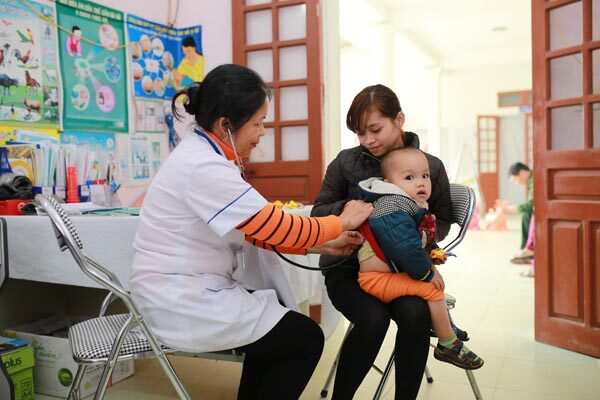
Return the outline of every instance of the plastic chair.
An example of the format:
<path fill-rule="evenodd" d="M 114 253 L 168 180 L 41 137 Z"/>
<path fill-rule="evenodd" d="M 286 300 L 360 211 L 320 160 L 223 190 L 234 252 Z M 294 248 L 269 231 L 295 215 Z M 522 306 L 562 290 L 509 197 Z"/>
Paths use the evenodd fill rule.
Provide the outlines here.
<path fill-rule="evenodd" d="M 475 192 L 471 187 L 461 184 L 451 183 L 450 187 L 452 203 L 452 208 L 451 223 L 459 226 L 459 231 L 454 239 L 444 246 L 444 250 L 450 251 L 460 244 L 464 238 L 474 214 L 475 204 Z M 391 355 L 383 371 L 375 365 L 371 367 L 383 376 L 378 385 L 373 399 L 377 400 L 381 398 L 386 383 L 391 373 L 395 361 L 394 350 Z M 324 398 L 328 395 L 328 389 L 335 373 L 343 345 L 346 339 L 353 328 L 355 324 L 350 323 L 343 340 L 335 360 L 331 368 L 325 383 L 321 392 L 321 397 Z M 478 400 L 482 400 L 481 393 L 472 370 L 465 370 L 475 397 Z M 445 299 L 448 310 L 453 309 L 457 300 L 452 296 L 447 294 Z M 433 379 L 427 367 L 425 367 L 425 375 L 428 383 L 432 383 Z M 449 321 L 453 322 L 451 316 Z"/>
<path fill-rule="evenodd" d="M 69 341 L 73 358 L 79 366 L 67 399 L 80 399 L 79 387 L 87 366 L 105 365 L 94 399 L 102 399 L 106 391 L 109 379 L 117 362 L 121 360 L 156 357 L 161 367 L 168 378 L 180 399 L 191 399 L 174 370 L 165 354 L 172 354 L 193 357 L 237 361 L 243 361 L 243 354 L 234 352 L 196 353 L 183 353 L 160 345 L 141 315 L 135 303 L 114 274 L 106 267 L 83 253 L 83 244 L 70 219 L 64 210 L 54 198 L 37 194 L 36 200 L 47 213 L 52 223 L 61 252 L 68 249 L 82 271 L 95 282 L 111 292 L 102 305 L 101 316 L 73 325 L 69 330 Z M 119 298 L 125 305 L 130 313 L 102 316 L 112 297 Z"/>

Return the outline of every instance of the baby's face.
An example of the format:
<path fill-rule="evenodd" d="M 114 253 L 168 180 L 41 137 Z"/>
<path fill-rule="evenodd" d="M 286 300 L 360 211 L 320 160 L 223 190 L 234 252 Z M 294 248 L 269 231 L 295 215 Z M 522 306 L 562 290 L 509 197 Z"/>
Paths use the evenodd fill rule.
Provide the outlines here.
<path fill-rule="evenodd" d="M 396 185 L 405 191 L 411 199 L 420 204 L 425 203 L 429 198 L 431 194 L 431 185 L 429 165 L 424 154 L 419 152 L 411 152 L 407 153 L 401 153 L 395 156 L 393 171 L 392 175 L 387 177 L 388 181 Z"/>

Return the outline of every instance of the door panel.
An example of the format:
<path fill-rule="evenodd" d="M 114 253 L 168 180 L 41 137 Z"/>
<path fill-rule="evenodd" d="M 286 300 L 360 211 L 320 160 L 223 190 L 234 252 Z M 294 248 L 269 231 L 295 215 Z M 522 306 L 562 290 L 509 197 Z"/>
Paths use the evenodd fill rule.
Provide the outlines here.
<path fill-rule="evenodd" d="M 549 292 L 551 296 L 550 314 L 556 317 L 561 317 L 582 322 L 582 300 L 581 296 L 582 272 L 582 258 L 576 250 L 582 248 L 582 224 L 578 222 L 561 220 L 555 221 L 549 220 L 549 241 L 552 245 L 550 262 L 548 266 L 550 281 Z"/>
<path fill-rule="evenodd" d="M 593 67 L 594 55 L 600 48 L 600 37 L 593 36 L 599 21 L 593 22 L 592 13 L 599 14 L 600 0 L 565 0 L 553 2 L 532 0 L 533 62 L 533 144 L 535 161 L 534 172 L 534 200 L 536 223 L 535 250 L 535 340 L 591 355 L 600 358 L 600 162 L 599 135 L 596 126 L 596 106 L 600 101 L 600 96 L 593 83 L 598 73 Z"/>
<path fill-rule="evenodd" d="M 477 142 L 478 148 L 478 167 L 479 181 L 485 204 L 484 209 L 491 208 L 494 204 L 495 200 L 499 198 L 499 183 L 498 179 L 499 141 L 498 135 L 499 125 L 499 118 L 496 116 L 478 116 L 478 138 Z"/>

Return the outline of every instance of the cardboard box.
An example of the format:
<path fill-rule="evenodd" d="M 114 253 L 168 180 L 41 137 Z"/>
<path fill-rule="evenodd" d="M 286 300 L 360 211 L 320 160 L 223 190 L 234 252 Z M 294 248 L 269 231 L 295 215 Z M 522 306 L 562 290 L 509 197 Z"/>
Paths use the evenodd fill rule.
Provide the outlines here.
<path fill-rule="evenodd" d="M 32 344 L 35 352 L 35 366 L 33 371 L 35 378 L 35 392 L 57 397 L 66 398 L 68 394 L 78 367 L 72 357 L 68 339 L 68 327 L 85 319 L 80 318 L 61 316 L 55 316 L 6 330 L 4 335 L 25 340 Z M 95 394 L 103 371 L 103 365 L 93 367 L 88 367 L 81 383 L 80 390 L 82 398 Z M 108 387 L 134 374 L 134 367 L 133 360 L 118 362 L 115 368 Z"/>
<path fill-rule="evenodd" d="M 15 400 L 34 400 L 34 385 L 33 378 L 34 356 L 33 347 L 19 344 L 12 348 L 5 347 L 0 353 L 0 360 L 4 365 L 13 383 L 14 387 Z M 0 336 L 0 341 L 3 343 L 11 342 L 4 338 Z"/>

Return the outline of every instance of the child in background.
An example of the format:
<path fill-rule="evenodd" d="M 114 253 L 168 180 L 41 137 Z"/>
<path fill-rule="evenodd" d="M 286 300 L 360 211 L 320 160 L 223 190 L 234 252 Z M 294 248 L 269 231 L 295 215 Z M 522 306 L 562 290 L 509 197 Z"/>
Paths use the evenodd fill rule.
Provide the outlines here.
<path fill-rule="evenodd" d="M 464 345 L 452 328 L 446 308 L 443 278 L 434 265 L 444 263 L 447 255 L 434 244 L 436 227 L 434 215 L 428 212 L 427 201 L 431 193 L 431 185 L 428 162 L 424 154 L 419 149 L 407 147 L 389 152 L 382 158 L 381 169 L 385 179 L 372 178 L 359 183 L 365 201 L 373 202 L 374 210 L 368 220 L 360 228 L 366 240 L 358 254 L 360 263 L 359 282 L 362 289 L 386 303 L 402 296 L 418 296 L 427 300 L 430 309 L 433 327 L 439 340 L 434 352 L 434 357 L 439 360 L 453 364 L 461 368 L 471 370 L 480 368 L 484 361 Z"/>

